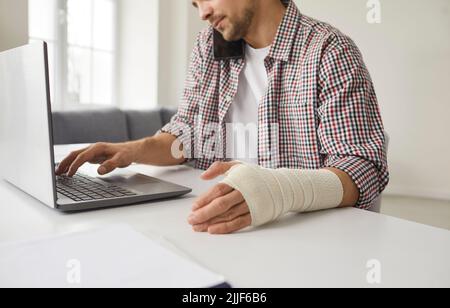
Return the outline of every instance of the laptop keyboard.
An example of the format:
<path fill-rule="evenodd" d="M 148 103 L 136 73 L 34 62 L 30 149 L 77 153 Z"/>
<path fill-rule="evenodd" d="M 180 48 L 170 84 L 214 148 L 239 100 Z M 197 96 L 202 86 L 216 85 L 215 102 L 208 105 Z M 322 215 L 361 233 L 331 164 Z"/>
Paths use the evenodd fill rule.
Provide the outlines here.
<path fill-rule="evenodd" d="M 137 194 L 123 188 L 110 184 L 103 184 L 91 177 L 81 174 L 77 174 L 73 177 L 57 176 L 56 179 L 57 192 L 62 195 L 76 202 L 81 202 L 97 200 L 117 198 L 123 197 L 136 196 Z"/>

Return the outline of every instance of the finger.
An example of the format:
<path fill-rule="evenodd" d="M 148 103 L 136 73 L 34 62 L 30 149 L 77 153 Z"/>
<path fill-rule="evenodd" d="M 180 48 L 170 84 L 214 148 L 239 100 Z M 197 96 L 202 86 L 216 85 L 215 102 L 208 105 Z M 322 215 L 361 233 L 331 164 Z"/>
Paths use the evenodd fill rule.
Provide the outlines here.
<path fill-rule="evenodd" d="M 99 157 L 94 157 L 94 159 L 90 161 L 89 162 L 89 163 L 94 164 L 102 164 L 108 160 L 108 157 L 106 156 L 101 156 Z"/>
<path fill-rule="evenodd" d="M 191 214 L 188 220 L 191 225 L 195 225 L 204 223 L 225 213 L 235 206 L 245 201 L 242 195 L 239 191 L 232 191 L 232 192 L 224 196 L 218 198 L 214 200 L 208 205 L 196 211 Z"/>
<path fill-rule="evenodd" d="M 100 175 L 104 175 L 109 173 L 113 171 L 117 168 L 120 167 L 120 158 L 119 154 L 116 154 L 114 157 L 109 160 L 105 161 L 98 169 L 98 174 Z"/>
<path fill-rule="evenodd" d="M 61 175 L 67 172 L 69 167 L 79 154 L 85 151 L 86 149 L 87 148 L 80 150 L 71 152 L 59 165 L 55 172 L 57 176 L 58 175 Z"/>
<path fill-rule="evenodd" d="M 240 163 L 238 162 L 215 162 L 210 168 L 201 175 L 202 180 L 211 180 L 218 177 L 219 176 L 224 174 L 234 166 L 235 165 Z"/>
<path fill-rule="evenodd" d="M 220 197 L 228 194 L 233 191 L 233 188 L 225 184 L 221 183 L 210 189 L 210 190 L 195 201 L 193 207 L 192 206 L 193 211 L 195 211 L 207 205 L 213 201 L 214 200 Z"/>
<path fill-rule="evenodd" d="M 234 207 L 225 213 L 205 223 L 196 225 L 193 226 L 194 231 L 199 232 L 207 232 L 209 227 L 220 223 L 228 222 L 232 221 L 241 216 L 243 216 L 250 213 L 248 205 L 244 202 Z"/>
<path fill-rule="evenodd" d="M 247 227 L 251 226 L 252 221 L 251 216 L 250 214 L 245 214 L 247 215 L 241 216 L 230 222 L 227 222 L 218 224 L 211 226 L 207 229 L 210 234 L 229 234 L 238 231 Z"/>
<path fill-rule="evenodd" d="M 250 213 L 248 206 L 245 202 L 242 203 L 237 205 L 225 213 L 208 221 L 204 223 L 195 225 L 193 226 L 193 230 L 197 232 L 207 232 L 209 227 L 216 224 L 233 221 L 235 219 L 239 217 Z"/>
<path fill-rule="evenodd" d="M 98 156 L 103 149 L 99 146 L 94 146 L 90 148 L 89 148 L 85 151 L 79 154 L 75 160 L 71 164 L 67 173 L 68 176 L 71 177 L 74 175 L 83 164 L 92 160 L 97 156 Z"/>

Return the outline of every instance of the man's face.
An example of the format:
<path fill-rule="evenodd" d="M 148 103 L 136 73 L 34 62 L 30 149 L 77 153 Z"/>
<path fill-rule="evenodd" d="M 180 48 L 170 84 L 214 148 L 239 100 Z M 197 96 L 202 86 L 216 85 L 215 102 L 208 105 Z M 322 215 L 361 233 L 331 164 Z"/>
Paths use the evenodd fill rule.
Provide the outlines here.
<path fill-rule="evenodd" d="M 230 41 L 235 41 L 245 37 L 252 22 L 257 6 L 258 0 L 195 0 L 191 2 L 198 9 L 201 19 L 207 21 L 218 31 L 222 34 L 225 40 Z"/>

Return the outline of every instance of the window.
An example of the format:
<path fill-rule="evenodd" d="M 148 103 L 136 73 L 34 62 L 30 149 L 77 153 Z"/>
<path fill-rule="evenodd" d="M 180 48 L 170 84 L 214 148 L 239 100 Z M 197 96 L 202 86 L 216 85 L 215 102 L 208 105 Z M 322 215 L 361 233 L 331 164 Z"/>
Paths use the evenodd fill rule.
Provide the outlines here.
<path fill-rule="evenodd" d="M 52 92 L 52 101 L 55 106 L 61 108 L 70 105 L 115 105 L 115 81 L 116 43 L 116 0 L 29 0 L 29 29 L 30 41 L 45 40 L 49 47 L 50 80 Z"/>

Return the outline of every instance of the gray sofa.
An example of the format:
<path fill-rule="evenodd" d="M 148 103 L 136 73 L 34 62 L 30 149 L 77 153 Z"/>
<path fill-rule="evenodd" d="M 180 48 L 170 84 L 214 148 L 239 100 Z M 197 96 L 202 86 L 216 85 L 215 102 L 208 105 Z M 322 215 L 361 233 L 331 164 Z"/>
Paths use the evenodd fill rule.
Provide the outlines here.
<path fill-rule="evenodd" d="M 135 140 L 154 135 L 159 130 L 166 125 L 177 111 L 173 109 L 161 108 L 161 109 L 142 111 L 124 111 L 117 109 L 103 109 L 76 111 L 53 112 L 53 132 L 54 142 L 56 145 L 103 142 L 121 142 Z"/>

